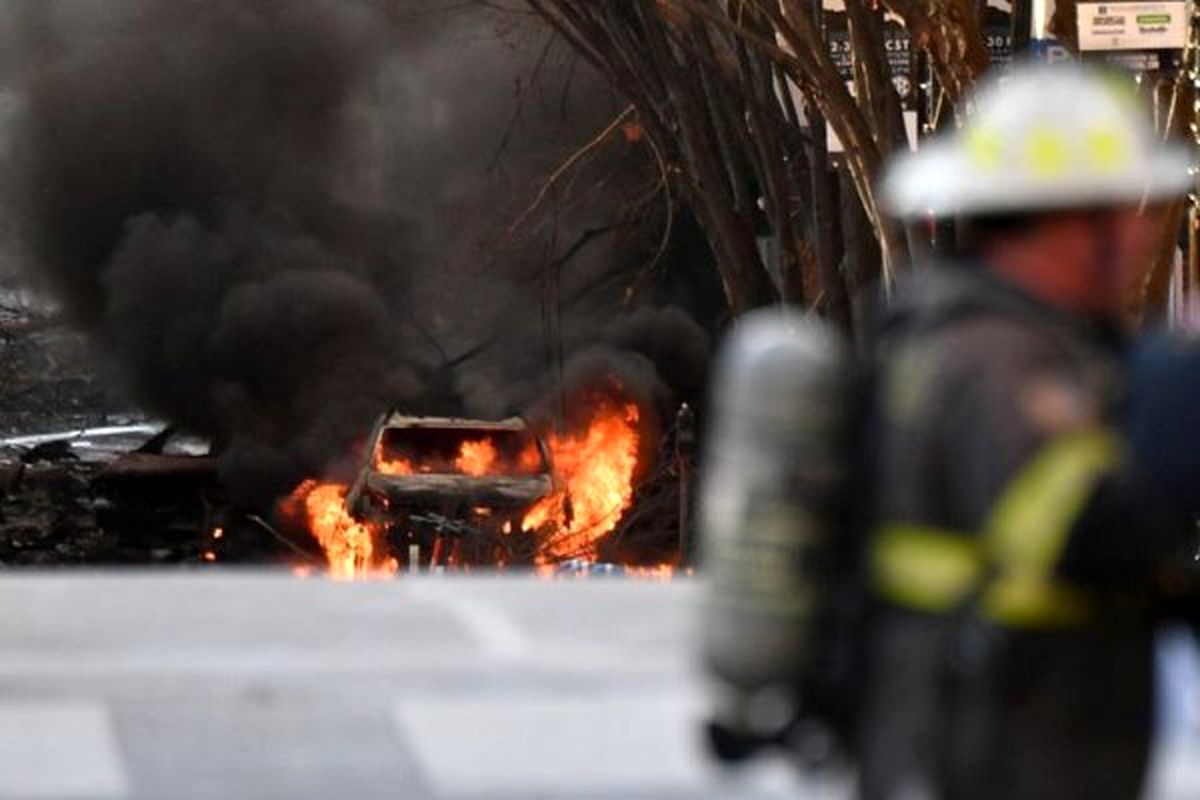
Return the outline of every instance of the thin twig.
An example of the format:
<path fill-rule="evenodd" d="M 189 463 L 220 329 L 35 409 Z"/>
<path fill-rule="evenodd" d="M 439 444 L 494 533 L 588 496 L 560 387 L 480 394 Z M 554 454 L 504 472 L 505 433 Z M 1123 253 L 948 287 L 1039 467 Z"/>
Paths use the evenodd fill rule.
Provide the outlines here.
<path fill-rule="evenodd" d="M 634 112 L 634 106 L 629 106 L 622 112 L 594 138 L 574 153 L 555 170 L 544 183 L 532 203 L 519 216 L 508 229 L 506 236 L 511 237 L 521 228 L 528 219 L 542 204 L 551 191 L 563 177 L 577 164 L 605 142 Z"/>

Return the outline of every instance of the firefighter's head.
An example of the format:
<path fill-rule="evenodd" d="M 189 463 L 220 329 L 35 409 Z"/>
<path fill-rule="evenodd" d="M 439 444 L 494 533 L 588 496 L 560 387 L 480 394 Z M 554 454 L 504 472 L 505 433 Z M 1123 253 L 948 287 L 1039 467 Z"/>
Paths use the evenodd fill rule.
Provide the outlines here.
<path fill-rule="evenodd" d="M 1041 299 L 1071 312 L 1092 317 L 1122 319 L 1144 280 L 1153 257 L 1153 230 L 1158 214 L 1133 205 L 1111 205 L 1086 208 L 1053 210 L 1033 214 L 981 217 L 964 220 L 963 249 L 971 259 L 1027 289 Z"/>
<path fill-rule="evenodd" d="M 1132 91 L 1132 82 L 1072 65 L 1021 65 L 982 86 L 962 127 L 951 135 L 931 140 L 920 152 L 897 159 L 881 184 L 884 205 L 902 218 L 956 217 L 961 220 L 973 256 L 1049 301 L 1079 313 L 1117 315 L 1126 307 L 1130 293 L 1149 265 L 1153 204 L 1186 191 L 1192 180 L 1186 154 L 1162 142 Z"/>

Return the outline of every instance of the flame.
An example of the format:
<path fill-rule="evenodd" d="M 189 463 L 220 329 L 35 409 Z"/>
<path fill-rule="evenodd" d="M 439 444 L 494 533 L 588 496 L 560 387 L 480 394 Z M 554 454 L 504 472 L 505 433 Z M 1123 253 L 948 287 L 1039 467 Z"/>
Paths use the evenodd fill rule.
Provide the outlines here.
<path fill-rule="evenodd" d="M 374 577 L 385 577 L 396 572 L 399 564 L 393 559 L 377 559 L 375 551 L 376 530 L 369 524 L 356 521 L 349 513 L 345 505 L 346 486 L 334 483 L 322 483 L 308 479 L 295 489 L 290 498 L 294 505 L 303 509 L 308 528 L 317 539 L 328 561 L 330 577 L 336 580 L 351 580 Z"/>
<path fill-rule="evenodd" d="M 496 474 L 501 471 L 500 457 L 495 444 L 487 439 L 481 439 L 463 442 L 453 462 L 453 471 L 466 476 L 482 476 Z M 431 463 L 415 464 L 412 460 L 401 457 L 386 458 L 381 447 L 377 447 L 374 460 L 376 469 L 386 475 L 401 476 L 448 471 L 445 464 Z"/>
<path fill-rule="evenodd" d="M 671 582 L 676 574 L 676 566 L 669 564 L 659 564 L 647 566 L 626 566 L 623 571 L 626 577 L 632 579 L 653 582 Z"/>
<path fill-rule="evenodd" d="M 554 493 L 536 503 L 523 518 L 522 529 L 530 531 L 550 526 L 554 531 L 546 540 L 537 558 L 538 563 L 544 564 L 567 558 L 596 559 L 599 540 L 614 529 L 632 502 L 639 444 L 639 409 L 636 404 L 604 399 L 593 410 L 589 424 L 583 430 L 549 435 L 547 442 L 552 454 L 555 474 L 561 486 Z"/>
<path fill-rule="evenodd" d="M 412 475 L 417 472 L 415 465 L 409 460 L 401 457 L 391 458 L 384 458 L 381 444 L 376 446 L 374 457 L 375 468 L 383 474 L 397 476 Z"/>
<path fill-rule="evenodd" d="M 474 441 L 463 442 L 458 456 L 455 461 L 455 466 L 460 473 L 471 476 L 482 476 L 496 473 L 499 456 L 495 446 L 492 442 L 486 439 Z"/>
<path fill-rule="evenodd" d="M 554 570 L 554 565 L 568 560 L 586 563 L 598 560 L 602 538 L 614 531 L 633 502 L 641 438 L 642 413 L 636 403 L 602 393 L 587 398 L 588 406 L 581 425 L 563 433 L 549 432 L 510 457 L 503 454 L 495 441 L 487 437 L 462 442 L 455 452 L 428 459 L 387 457 L 379 446 L 373 456 L 374 469 L 393 476 L 451 472 L 468 476 L 544 473 L 543 449 L 548 451 L 554 474 L 554 490 L 525 511 L 519 522 L 502 519 L 494 509 L 484 506 L 469 509 L 477 525 L 492 519 L 501 535 L 516 536 L 517 529 L 533 537 L 534 547 L 524 551 L 516 563 Z M 310 480 L 301 484 L 284 503 L 285 511 L 302 520 L 325 552 L 331 578 L 338 580 L 366 579 L 394 574 L 401 565 L 386 552 L 382 523 L 355 520 L 346 505 L 347 486 Z M 431 570 L 470 571 L 473 561 L 461 559 L 459 539 L 444 542 L 439 538 L 432 542 L 428 563 Z M 632 576 L 647 579 L 669 579 L 669 566 L 638 569 Z M 421 559 L 410 549 L 407 560 L 410 571 L 420 570 Z M 497 551 L 493 567 L 507 567 L 508 559 Z"/>

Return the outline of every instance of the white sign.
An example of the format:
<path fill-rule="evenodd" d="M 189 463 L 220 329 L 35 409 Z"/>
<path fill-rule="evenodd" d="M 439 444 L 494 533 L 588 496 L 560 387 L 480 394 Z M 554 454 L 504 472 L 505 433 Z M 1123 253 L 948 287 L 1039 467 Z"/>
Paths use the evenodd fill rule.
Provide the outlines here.
<path fill-rule="evenodd" d="M 1190 5 L 1184 0 L 1165 0 L 1161 2 L 1118 2 L 1077 3 L 1077 15 L 1080 50 L 1087 51 L 1180 49 L 1186 45 Z"/>
<path fill-rule="evenodd" d="M 918 114 L 916 110 L 908 110 L 902 109 L 902 119 L 910 150 L 916 151 L 918 147 Z M 831 125 L 826 120 L 826 149 L 829 154 L 841 154 L 845 152 L 845 147 Z M 853 81 L 846 81 L 846 87 L 852 97 L 856 97 L 856 88 Z"/>
<path fill-rule="evenodd" d="M 918 147 L 918 113 L 914 110 L 902 110 L 902 117 L 910 149 L 915 152 Z M 845 147 L 832 127 L 826 122 L 827 151 L 831 154 L 840 154 L 845 152 Z"/>
<path fill-rule="evenodd" d="M 1056 6 L 1055 0 L 1032 0 L 1031 7 L 1031 24 L 1030 31 L 1031 39 L 1036 41 L 1056 38 L 1050 31 L 1050 23 L 1053 17 Z"/>

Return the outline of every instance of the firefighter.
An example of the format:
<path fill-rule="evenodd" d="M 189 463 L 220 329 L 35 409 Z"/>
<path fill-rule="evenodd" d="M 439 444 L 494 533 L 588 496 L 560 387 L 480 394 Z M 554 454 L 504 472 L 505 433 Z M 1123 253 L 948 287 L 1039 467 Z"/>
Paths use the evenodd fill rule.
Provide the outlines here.
<path fill-rule="evenodd" d="M 897 285 L 876 339 L 877 372 L 870 420 L 872 509 L 865 558 L 874 607 L 867 633 L 867 669 L 860 726 L 860 795 L 869 800 L 1134 798 L 1142 785 L 1152 725 L 1151 602 L 1155 575 L 1183 530 L 1181 509 L 1130 453 L 1121 432 L 1126 385 L 1122 349 L 1125 312 L 1150 260 L 1151 232 L 1144 205 L 1182 194 L 1190 182 L 1187 157 L 1160 142 L 1131 94 L 1115 81 L 1077 66 L 1018 66 L 974 96 L 973 111 L 958 131 L 894 162 L 880 186 L 884 204 L 906 220 L 956 217 L 963 237 L 953 263 L 925 266 Z"/>

